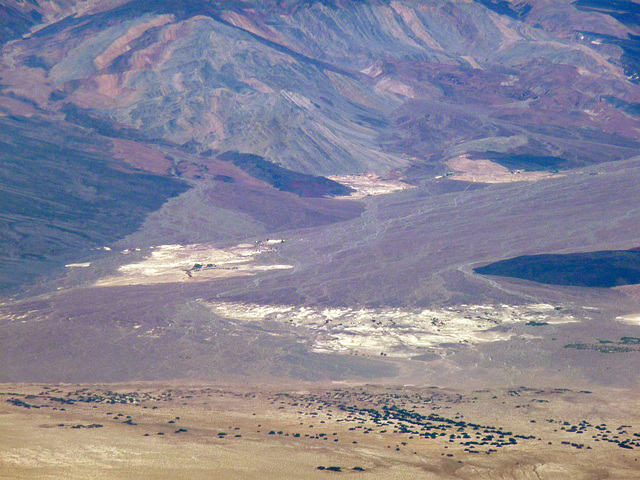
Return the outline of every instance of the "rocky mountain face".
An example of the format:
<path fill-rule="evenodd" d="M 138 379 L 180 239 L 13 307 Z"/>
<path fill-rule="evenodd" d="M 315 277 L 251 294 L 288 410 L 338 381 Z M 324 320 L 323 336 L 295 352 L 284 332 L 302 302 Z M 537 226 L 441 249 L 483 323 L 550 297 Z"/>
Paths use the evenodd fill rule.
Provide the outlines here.
<path fill-rule="evenodd" d="M 194 153 L 234 150 L 260 155 L 287 168 L 314 174 L 385 172 L 427 162 L 436 163 L 458 153 L 497 151 L 503 153 L 547 155 L 588 163 L 619 158 L 637 147 L 638 103 L 636 56 L 638 27 L 632 3 L 620 2 L 613 11 L 594 2 L 538 1 L 529 2 L 375 1 L 358 2 L 318 1 L 307 2 L 133 1 L 125 2 L 36 2 L 5 7 L 9 22 L 2 59 L 2 94 L 18 104 L 4 109 L 34 108 L 88 128 L 103 125 L 102 133 L 121 136 L 131 128 L 139 141 L 168 142 Z M 606 152 L 593 153 L 593 143 L 612 145 Z"/>

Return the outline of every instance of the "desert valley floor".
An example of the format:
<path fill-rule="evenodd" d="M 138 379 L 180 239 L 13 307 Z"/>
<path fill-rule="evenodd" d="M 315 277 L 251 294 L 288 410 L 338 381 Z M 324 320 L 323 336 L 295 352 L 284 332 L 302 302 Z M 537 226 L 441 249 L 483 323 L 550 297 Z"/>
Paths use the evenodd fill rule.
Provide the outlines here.
<path fill-rule="evenodd" d="M 297 478 L 430 479 L 637 479 L 640 438 L 637 392 L 603 389 L 595 391 L 517 387 L 510 389 L 486 389 L 463 392 L 436 387 L 386 386 L 337 382 L 330 384 L 195 385 L 122 384 L 112 385 L 2 385 L 0 419 L 3 431 L 0 456 L 1 478 L 71 479 L 76 478 L 116 479 L 155 478 L 161 479 L 254 478 L 293 479 Z"/>

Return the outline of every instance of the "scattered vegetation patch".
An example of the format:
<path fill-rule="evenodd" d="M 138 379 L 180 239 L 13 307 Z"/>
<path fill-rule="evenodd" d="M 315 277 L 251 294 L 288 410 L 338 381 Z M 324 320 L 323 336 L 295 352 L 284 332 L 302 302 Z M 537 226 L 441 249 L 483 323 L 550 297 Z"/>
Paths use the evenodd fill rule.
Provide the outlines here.
<path fill-rule="evenodd" d="M 565 345 L 565 348 L 572 348 L 578 350 L 592 350 L 604 353 L 621 353 L 636 352 L 640 351 L 640 339 L 633 337 L 622 337 L 618 343 L 610 340 L 600 340 L 596 343 L 574 343 Z"/>

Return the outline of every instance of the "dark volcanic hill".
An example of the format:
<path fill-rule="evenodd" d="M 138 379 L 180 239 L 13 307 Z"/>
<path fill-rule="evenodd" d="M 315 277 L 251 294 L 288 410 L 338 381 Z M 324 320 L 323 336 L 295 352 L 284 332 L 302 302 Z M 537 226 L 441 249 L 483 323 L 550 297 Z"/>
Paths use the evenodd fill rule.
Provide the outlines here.
<path fill-rule="evenodd" d="M 640 283 L 640 252 L 632 250 L 625 251 L 608 251 L 567 254 L 555 254 L 524 256 L 498 262 L 475 269 L 478 274 L 493 275 L 518 278 L 549 284 L 607 288 Z"/>
<path fill-rule="evenodd" d="M 7 302 L 1 305 L 0 380 L 120 380 L 234 374 L 334 378 L 459 373 L 469 366 L 487 378 L 507 365 L 523 375 L 559 366 L 591 380 L 625 383 L 639 363 L 634 357 L 612 377 L 599 362 L 579 362 L 550 339 L 570 337 L 573 344 L 593 342 L 601 331 L 636 337 L 637 324 L 615 320 L 640 311 L 637 292 L 631 288 L 601 289 L 595 294 L 578 281 L 553 287 L 475 273 L 476 267 L 512 258 L 628 249 L 637 246 L 640 133 L 639 24 L 637 2 L 545 0 L 288 0 L 284 1 L 162 0 L 5 0 L 0 8 L 0 288 Z M 527 320 L 539 324 L 545 311 L 564 312 L 548 337 L 525 329 Z M 388 358 L 440 359 L 436 369 L 390 364 Z M 487 321 L 477 310 L 496 307 L 502 318 L 475 331 L 466 320 Z M 571 274 L 580 277 L 600 258 L 590 257 Z M 385 335 L 368 331 L 389 319 Z M 448 308 L 467 308 L 451 321 Z M 378 354 L 376 362 L 355 348 Z M 400 318 L 415 322 L 405 329 Z M 348 323 L 359 314 L 357 328 Z"/>

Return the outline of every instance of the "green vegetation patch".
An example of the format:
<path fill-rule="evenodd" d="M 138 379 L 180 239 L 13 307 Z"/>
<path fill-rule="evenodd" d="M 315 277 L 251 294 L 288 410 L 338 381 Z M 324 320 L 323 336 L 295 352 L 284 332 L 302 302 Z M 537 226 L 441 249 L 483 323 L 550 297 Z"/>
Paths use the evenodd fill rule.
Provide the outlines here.
<path fill-rule="evenodd" d="M 619 342 L 614 342 L 610 340 L 600 340 L 596 343 L 574 343 L 565 345 L 564 348 L 570 348 L 578 350 L 592 350 L 604 353 L 621 353 L 636 352 L 640 351 L 640 339 L 633 337 L 622 337 Z M 633 345 L 639 345 L 636 347 Z"/>

